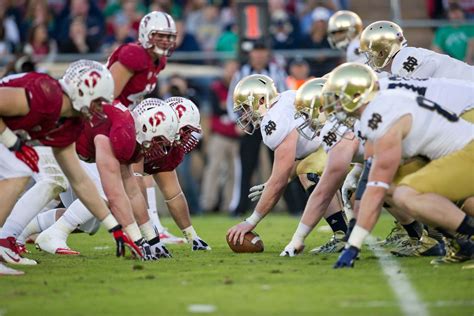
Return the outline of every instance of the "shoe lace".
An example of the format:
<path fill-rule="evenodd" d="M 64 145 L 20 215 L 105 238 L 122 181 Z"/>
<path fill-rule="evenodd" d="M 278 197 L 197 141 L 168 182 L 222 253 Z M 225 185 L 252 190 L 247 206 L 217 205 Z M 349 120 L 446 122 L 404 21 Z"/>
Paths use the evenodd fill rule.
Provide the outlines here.
<path fill-rule="evenodd" d="M 393 227 L 389 234 L 387 236 L 385 240 L 387 242 L 392 242 L 400 239 L 402 235 L 398 234 L 400 231 L 400 227 L 396 226 L 394 227 Z"/>
<path fill-rule="evenodd" d="M 336 235 L 333 235 L 329 241 L 325 244 L 321 246 L 321 250 L 325 250 L 334 248 L 337 244 L 339 241 L 340 240 L 336 238 Z"/>

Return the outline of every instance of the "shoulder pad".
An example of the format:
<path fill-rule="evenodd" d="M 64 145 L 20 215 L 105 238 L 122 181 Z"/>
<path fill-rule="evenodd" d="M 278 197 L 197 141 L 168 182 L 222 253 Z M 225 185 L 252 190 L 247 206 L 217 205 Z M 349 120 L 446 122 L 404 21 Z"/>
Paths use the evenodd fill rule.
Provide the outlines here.
<path fill-rule="evenodd" d="M 118 61 L 124 65 L 124 66 L 133 71 L 140 71 L 148 68 L 150 63 L 150 57 L 144 48 L 139 45 L 135 44 L 125 44 L 118 52 Z"/>

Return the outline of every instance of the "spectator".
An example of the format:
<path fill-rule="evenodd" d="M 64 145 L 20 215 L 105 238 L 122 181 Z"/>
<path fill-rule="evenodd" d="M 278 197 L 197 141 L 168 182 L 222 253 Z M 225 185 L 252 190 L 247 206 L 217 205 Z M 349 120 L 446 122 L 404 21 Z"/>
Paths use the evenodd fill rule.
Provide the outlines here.
<path fill-rule="evenodd" d="M 1 43 L 0 44 L 0 48 L 2 51 L 0 54 L 1 57 L 2 53 L 6 54 L 13 53 L 15 49 L 20 43 L 20 34 L 19 29 L 15 21 L 14 17 L 10 16 L 7 11 L 9 6 L 8 1 L 4 0 L 0 0 L 0 22 L 3 34 L 0 38 Z"/>
<path fill-rule="evenodd" d="M 176 21 L 177 36 L 176 41 L 176 51 L 199 51 L 200 49 L 199 43 L 197 41 L 193 34 L 190 33 L 186 31 L 183 21 L 179 20 L 180 21 Z"/>
<path fill-rule="evenodd" d="M 92 0 L 70 0 L 66 5 L 57 21 L 56 27 L 56 31 L 59 50 L 64 53 L 93 53 L 98 51 L 105 33 L 105 24 L 103 15 Z"/>
<path fill-rule="evenodd" d="M 300 35 L 299 24 L 295 16 L 286 11 L 285 1 L 281 0 L 269 0 L 270 24 L 269 28 L 272 41 L 272 49 L 290 49 L 297 48 Z"/>
<path fill-rule="evenodd" d="M 200 11 L 201 14 L 197 16 L 195 23 L 197 23 L 197 26 L 194 30 L 194 35 L 199 44 L 200 48 L 205 51 L 214 51 L 217 41 L 222 31 L 222 27 L 220 17 L 219 7 L 216 5 L 211 3 L 211 4 L 203 7 Z"/>
<path fill-rule="evenodd" d="M 138 31 L 141 18 L 144 16 L 145 8 L 138 0 L 121 0 L 121 6 L 117 8 L 117 7 L 113 5 L 109 6 L 106 14 L 107 18 L 107 34 L 115 36 L 119 33 L 122 39 L 129 38 L 138 38 Z M 129 26 L 127 34 L 124 34 L 125 30 L 125 25 Z"/>
<path fill-rule="evenodd" d="M 238 42 L 239 40 L 238 35 L 237 24 L 235 23 L 231 23 L 226 26 L 217 41 L 216 47 L 215 50 L 219 52 L 233 52 L 236 56 L 237 52 Z"/>
<path fill-rule="evenodd" d="M 432 50 L 442 53 L 447 54 L 452 57 L 466 62 L 472 64 L 474 55 L 474 26 L 465 24 L 464 12 L 458 4 L 454 3 L 450 5 L 448 12 L 448 17 L 452 24 L 450 25 L 441 27 L 436 30 L 432 45 Z"/>
<path fill-rule="evenodd" d="M 197 150 L 194 150 L 190 153 L 186 154 L 182 163 L 178 166 L 177 171 L 185 195 L 189 204 L 191 214 L 200 214 L 202 211 L 199 201 L 199 188 L 197 179 L 193 175 L 191 168 L 192 164 L 192 157 L 196 154 Z M 196 101 L 194 89 L 190 88 L 186 79 L 180 75 L 175 74 L 169 77 L 166 85 L 162 94 L 164 100 L 173 96 L 179 96 L 190 99 L 199 107 L 199 102 Z"/>
<path fill-rule="evenodd" d="M 302 40 L 302 48 L 313 49 L 330 49 L 331 47 L 327 39 L 327 22 L 331 15 L 331 11 L 322 7 L 317 7 L 312 14 L 313 23 L 311 29 L 311 33 Z M 329 72 L 336 67 L 339 62 L 339 58 L 329 57 L 318 57 L 310 61 L 310 74 L 316 77 L 320 77 Z"/>
<path fill-rule="evenodd" d="M 226 104 L 229 85 L 234 74 L 238 68 L 238 63 L 235 61 L 229 61 L 225 64 L 222 78 L 212 83 L 211 88 L 211 102 L 212 106 L 211 127 L 211 134 L 207 143 L 207 162 L 203 174 L 203 179 L 201 197 L 201 206 L 205 211 L 220 210 L 229 211 L 235 185 L 241 185 L 236 182 L 236 164 L 239 160 L 239 137 L 241 132 L 234 122 L 230 119 L 226 109 Z M 222 198 L 219 197 L 222 191 Z"/>
<path fill-rule="evenodd" d="M 310 78 L 309 74 L 310 70 L 308 62 L 304 58 L 300 57 L 297 57 L 291 61 L 289 65 L 289 75 L 286 80 L 288 88 L 293 90 L 297 90 L 300 86 Z"/>
<path fill-rule="evenodd" d="M 23 50 L 25 54 L 32 56 L 35 61 L 43 60 L 48 59 L 48 61 L 52 61 L 57 52 L 57 46 L 54 40 L 49 38 L 47 27 L 46 23 L 39 23 L 41 24 L 34 25 L 30 28 L 27 40 Z"/>
<path fill-rule="evenodd" d="M 27 41 L 31 32 L 32 26 L 45 25 L 48 33 L 53 32 L 54 28 L 54 20 L 50 10 L 48 6 L 48 0 L 37 0 L 35 1 L 29 1 L 27 6 L 26 11 L 22 25 L 22 32 L 27 33 L 26 39 Z"/>
<path fill-rule="evenodd" d="M 231 82 L 227 99 L 227 109 L 229 114 L 235 122 L 236 119 L 233 110 L 233 91 L 238 82 L 244 77 L 253 74 L 264 74 L 270 76 L 274 81 L 279 92 L 287 90 L 286 82 L 285 81 L 287 76 L 284 70 L 277 64 L 271 60 L 270 50 L 263 41 L 256 41 L 249 53 L 249 61 L 240 68 L 235 74 Z M 258 131 L 252 135 L 245 135 L 241 137 L 239 151 L 241 166 L 241 177 L 240 190 L 236 191 L 237 196 L 235 198 L 239 201 L 237 206 L 231 210 L 232 214 L 236 216 L 240 216 L 248 210 L 250 203 L 247 197 L 251 184 L 251 178 L 257 166 L 259 158 L 260 147 L 262 140 L 261 133 Z M 293 182 L 288 185 L 284 196 L 291 214 L 298 214 L 303 210 L 306 200 L 306 196 L 304 191 L 299 182 Z M 273 152 L 269 151 L 270 157 L 273 157 Z"/>

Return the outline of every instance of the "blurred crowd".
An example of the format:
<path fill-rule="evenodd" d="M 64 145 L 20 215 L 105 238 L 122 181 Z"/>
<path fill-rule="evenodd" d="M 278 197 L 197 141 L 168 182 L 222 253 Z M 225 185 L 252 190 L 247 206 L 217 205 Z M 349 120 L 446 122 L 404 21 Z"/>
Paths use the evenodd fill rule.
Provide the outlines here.
<path fill-rule="evenodd" d="M 166 11 L 175 18 L 178 34 L 176 51 L 223 51 L 236 53 L 238 41 L 235 7 L 235 1 L 228 0 L 16 0 L 0 0 L 0 59 L 13 54 L 22 56 L 8 66 L 7 73 L 23 72 L 33 70 L 37 61 L 54 61 L 56 54 L 69 53 L 109 53 L 120 44 L 136 41 L 140 19 L 148 12 L 155 10 Z M 271 165 L 271 154 L 264 152 L 270 159 L 259 158 L 261 139 L 244 135 L 236 125 L 229 110 L 229 93 L 232 81 L 246 67 L 233 60 L 229 60 L 221 64 L 223 71 L 221 77 L 189 79 L 177 74 L 164 79 L 160 77 L 160 85 L 156 92 L 162 98 L 178 95 L 190 98 L 200 106 L 204 133 L 201 147 L 186 158 L 178 170 L 192 213 L 217 210 L 228 211 L 238 216 L 249 208 L 247 195 L 250 185 L 266 181 L 259 163 Z M 350 9 L 350 0 L 268 0 L 270 16 L 270 42 L 256 42 L 251 49 L 246 65 L 253 71 L 271 72 L 274 65 L 279 72 L 270 76 L 281 86 L 280 90 L 296 89 L 308 79 L 326 74 L 343 61 L 340 57 L 322 58 L 307 60 L 297 55 L 286 62 L 279 61 L 271 52 L 276 49 L 310 49 L 331 48 L 327 39 L 327 22 L 335 10 Z M 454 24 L 436 30 L 432 45 L 434 49 L 470 63 L 474 62 L 474 54 L 468 54 L 467 46 L 472 45 L 474 50 L 474 26 L 460 23 L 474 16 L 474 0 L 424 0 L 428 17 L 450 19 Z M 305 192 L 295 184 L 289 186 L 285 197 L 290 213 L 300 213 L 305 204 Z"/>

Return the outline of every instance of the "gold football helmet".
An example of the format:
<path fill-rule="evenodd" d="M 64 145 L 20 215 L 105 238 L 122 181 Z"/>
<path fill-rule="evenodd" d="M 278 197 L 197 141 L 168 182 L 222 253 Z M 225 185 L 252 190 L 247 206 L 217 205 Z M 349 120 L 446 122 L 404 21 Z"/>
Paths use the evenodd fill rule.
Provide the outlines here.
<path fill-rule="evenodd" d="M 324 113 L 321 108 L 321 95 L 322 89 L 327 79 L 317 78 L 306 81 L 297 91 L 295 101 L 295 109 L 297 113 L 296 115 L 303 117 L 305 119 L 304 123 L 297 128 L 298 132 L 304 137 L 309 140 L 314 139 L 326 120 Z"/>
<path fill-rule="evenodd" d="M 335 112 L 336 116 L 340 121 L 344 121 L 348 116 L 343 112 L 352 113 L 365 104 L 371 101 L 375 96 L 379 88 L 377 77 L 374 71 L 368 66 L 356 63 L 345 63 L 334 69 L 323 88 L 322 94 L 323 98 L 323 107 L 327 114 L 331 114 Z"/>
<path fill-rule="evenodd" d="M 237 122 L 240 127 L 248 134 L 253 134 L 260 125 L 263 116 L 270 107 L 276 100 L 278 96 L 278 92 L 272 79 L 266 75 L 257 74 L 246 77 L 240 80 L 236 86 L 233 93 L 233 100 L 234 104 L 233 109 L 239 116 Z"/>
<path fill-rule="evenodd" d="M 395 23 L 388 21 L 379 21 L 371 24 L 364 29 L 360 37 L 360 52 L 365 53 L 368 59 L 369 65 L 374 69 L 380 69 L 386 66 L 400 49 L 406 45 L 406 40 L 404 37 L 402 28 Z"/>
<path fill-rule="evenodd" d="M 362 31 L 363 25 L 361 20 L 359 16 L 355 13 L 351 11 L 341 10 L 332 15 L 328 22 L 328 41 L 332 47 L 341 50 L 346 50 L 351 40 L 359 36 Z"/>

